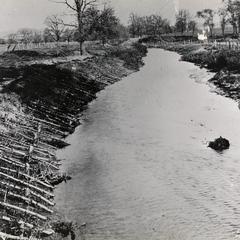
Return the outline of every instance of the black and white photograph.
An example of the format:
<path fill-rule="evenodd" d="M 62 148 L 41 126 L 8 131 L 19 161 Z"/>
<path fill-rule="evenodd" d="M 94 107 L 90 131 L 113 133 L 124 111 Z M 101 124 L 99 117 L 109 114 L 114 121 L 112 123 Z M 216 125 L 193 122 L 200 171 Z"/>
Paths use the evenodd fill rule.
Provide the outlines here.
<path fill-rule="evenodd" d="M 0 240 L 240 240 L 240 0 L 0 0 Z"/>

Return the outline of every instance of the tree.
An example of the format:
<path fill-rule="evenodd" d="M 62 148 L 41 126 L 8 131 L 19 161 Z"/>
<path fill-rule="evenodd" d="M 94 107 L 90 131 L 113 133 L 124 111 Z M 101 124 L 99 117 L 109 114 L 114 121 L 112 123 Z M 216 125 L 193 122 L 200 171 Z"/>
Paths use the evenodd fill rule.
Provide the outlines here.
<path fill-rule="evenodd" d="M 161 34 L 169 32 L 170 26 L 170 24 L 168 20 L 167 19 L 163 19 L 161 16 L 157 15 L 152 15 L 153 22 L 155 27 L 154 28 L 155 35 L 156 35 L 160 36 Z"/>
<path fill-rule="evenodd" d="M 163 32 L 163 24 L 164 22 L 161 16 L 157 15 L 152 15 L 153 21 L 155 25 L 155 30 L 154 28 L 155 35 L 156 35 L 160 36 Z"/>
<path fill-rule="evenodd" d="M 62 23 L 62 19 L 60 19 L 57 15 L 53 15 L 46 18 L 45 23 L 47 26 L 48 32 L 54 41 L 59 42 L 62 36 L 64 29 L 64 27 Z"/>
<path fill-rule="evenodd" d="M 197 17 L 200 18 L 202 18 L 204 21 L 204 26 L 209 28 L 211 38 L 213 36 L 214 20 L 214 11 L 211 9 L 203 9 L 202 11 L 198 11 L 197 13 Z"/>
<path fill-rule="evenodd" d="M 127 27 L 126 27 L 120 23 L 117 25 L 117 30 L 119 39 L 121 39 L 125 40 L 129 39 L 130 35 L 129 37 L 129 32 Z"/>
<path fill-rule="evenodd" d="M 172 33 L 173 32 L 173 28 L 174 27 L 170 26 L 170 22 L 166 19 L 163 19 L 162 28 L 162 33 Z"/>
<path fill-rule="evenodd" d="M 17 42 L 17 34 L 16 33 L 12 33 L 8 35 L 8 41 L 7 39 L 8 44 L 16 44 Z"/>
<path fill-rule="evenodd" d="M 229 21 L 227 17 L 228 15 L 228 13 L 226 9 L 225 8 L 221 8 L 218 10 L 218 14 L 220 18 L 220 24 L 223 37 L 225 37 L 225 29 L 228 22 Z"/>
<path fill-rule="evenodd" d="M 237 30 L 237 22 L 238 18 L 237 15 L 237 11 L 235 1 L 231 0 L 223 0 L 223 3 L 224 1 L 226 5 L 225 8 L 226 10 L 229 14 L 229 20 L 228 20 L 231 25 L 232 25 L 233 31 L 233 35 L 235 35 L 236 36 L 238 31 Z"/>
<path fill-rule="evenodd" d="M 49 42 L 53 42 L 54 40 L 49 29 L 50 28 L 45 28 L 43 32 L 43 40 L 45 43 Z"/>
<path fill-rule="evenodd" d="M 152 15 L 148 16 L 146 16 L 142 19 L 144 19 L 143 24 L 144 22 L 144 26 L 145 34 L 148 35 L 156 35 L 156 27 L 154 19 L 154 16 Z"/>
<path fill-rule="evenodd" d="M 99 33 L 97 33 L 98 28 L 99 30 L 101 11 L 94 6 L 92 6 L 88 8 L 85 13 L 86 17 L 84 18 L 85 34 L 85 40 L 93 40 L 100 39 Z M 77 35 L 77 39 L 79 39 L 79 32 L 77 31 L 75 35 Z"/>
<path fill-rule="evenodd" d="M 240 34 L 240 1 L 239 0 L 235 0 L 233 3 L 235 8 L 237 21 L 238 30 L 238 34 Z"/>
<path fill-rule="evenodd" d="M 89 8 L 93 6 L 98 1 L 96 0 L 73 0 L 70 4 L 70 0 L 65 0 L 61 2 L 61 3 L 65 4 L 70 10 L 74 12 L 76 16 L 77 24 L 64 24 L 72 27 L 76 27 L 78 32 L 78 37 L 80 52 L 81 55 L 83 55 L 83 44 L 87 38 L 87 37 L 89 33 L 89 27 L 87 18 L 88 18 L 87 14 L 86 13 L 88 9 Z"/>
<path fill-rule="evenodd" d="M 133 38 L 134 37 L 140 37 L 144 34 L 145 30 L 144 27 L 145 29 L 145 21 L 144 17 L 141 17 L 134 13 L 131 13 L 129 17 L 129 31 Z"/>
<path fill-rule="evenodd" d="M 72 30 L 74 29 L 66 28 L 63 33 L 63 37 L 62 35 L 63 40 L 68 42 L 69 45 L 69 42 L 73 39 L 74 33 L 76 31 Z"/>
<path fill-rule="evenodd" d="M 164 19 L 160 16 L 155 14 L 149 16 L 139 17 L 138 15 L 131 13 L 129 19 L 129 30 L 130 34 L 134 37 L 136 36 L 149 35 L 159 36 L 164 33 L 168 33 L 171 32 L 170 22 L 166 19 Z"/>
<path fill-rule="evenodd" d="M 32 29 L 24 28 L 22 30 L 21 28 L 18 32 L 18 34 L 21 40 L 20 41 L 25 44 L 27 44 L 33 41 L 33 31 Z"/>
<path fill-rule="evenodd" d="M 180 11 L 176 14 L 176 21 L 175 25 L 176 29 L 177 32 L 181 32 L 183 34 L 187 29 L 187 27 L 189 19 L 189 12 L 187 10 L 183 9 L 182 10 L 178 10 Z"/>
<path fill-rule="evenodd" d="M 100 14 L 95 23 L 94 27 L 99 36 L 102 41 L 103 45 L 105 44 L 107 39 L 111 39 L 116 38 L 120 35 L 118 35 L 118 30 L 117 28 L 119 24 L 119 19 L 115 16 L 113 8 L 109 7 L 104 7 L 104 8 L 100 13 Z"/>
<path fill-rule="evenodd" d="M 6 40 L 2 38 L 0 38 L 0 44 L 6 44 Z"/>
<path fill-rule="evenodd" d="M 32 42 L 35 43 L 39 43 L 43 41 L 43 36 L 41 32 L 39 31 L 33 31 Z"/>
<path fill-rule="evenodd" d="M 192 36 L 194 36 L 197 25 L 197 22 L 194 20 L 190 20 L 188 24 L 188 30 L 192 32 Z"/>

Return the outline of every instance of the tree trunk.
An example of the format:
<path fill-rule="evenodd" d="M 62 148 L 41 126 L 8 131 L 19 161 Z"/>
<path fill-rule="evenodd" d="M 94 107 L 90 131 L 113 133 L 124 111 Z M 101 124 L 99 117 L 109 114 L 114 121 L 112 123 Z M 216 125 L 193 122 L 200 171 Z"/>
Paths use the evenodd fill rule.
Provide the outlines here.
<path fill-rule="evenodd" d="M 210 36 L 212 39 L 213 35 L 213 29 L 214 28 L 210 27 Z"/>
<path fill-rule="evenodd" d="M 79 45 L 80 55 L 83 55 L 83 42 L 84 44 L 83 35 L 82 22 L 82 18 L 81 7 L 77 5 L 78 12 L 77 13 L 78 25 L 79 41 Z"/>
<path fill-rule="evenodd" d="M 236 24 L 232 24 L 233 30 L 233 35 L 236 36 L 237 34 L 237 28 Z"/>
<path fill-rule="evenodd" d="M 238 31 L 237 33 L 239 36 L 240 32 L 240 17 L 238 15 Z"/>
<path fill-rule="evenodd" d="M 194 37 L 195 33 L 195 28 L 193 28 L 192 31 L 192 37 Z"/>
<path fill-rule="evenodd" d="M 225 26 L 222 26 L 222 35 L 224 39 L 225 37 Z"/>

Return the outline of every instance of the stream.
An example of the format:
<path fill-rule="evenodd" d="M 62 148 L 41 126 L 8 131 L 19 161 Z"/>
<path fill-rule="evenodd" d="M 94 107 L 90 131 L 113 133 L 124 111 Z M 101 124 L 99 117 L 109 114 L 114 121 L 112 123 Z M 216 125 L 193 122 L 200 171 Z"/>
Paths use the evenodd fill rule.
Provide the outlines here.
<path fill-rule="evenodd" d="M 108 87 L 99 93 L 96 100 L 89 104 L 89 108 L 83 114 L 82 125 L 78 127 L 73 135 L 69 136 L 67 140 L 71 145 L 65 149 L 58 152 L 58 157 L 66 159 L 63 163 L 62 170 L 72 176 L 72 180 L 57 187 L 56 192 L 56 208 L 70 221 L 74 221 L 80 224 L 86 223 L 85 228 L 77 239 L 96 240 L 224 240 L 240 239 L 240 111 L 236 102 L 215 93 L 215 88 L 206 81 L 214 75 L 190 63 L 179 61 L 180 57 L 177 53 L 156 49 L 150 49 L 148 55 L 144 58 L 145 66 L 139 71 Z M 207 147 L 207 142 L 220 136 L 229 139 L 231 145 L 229 150 L 218 153 Z"/>

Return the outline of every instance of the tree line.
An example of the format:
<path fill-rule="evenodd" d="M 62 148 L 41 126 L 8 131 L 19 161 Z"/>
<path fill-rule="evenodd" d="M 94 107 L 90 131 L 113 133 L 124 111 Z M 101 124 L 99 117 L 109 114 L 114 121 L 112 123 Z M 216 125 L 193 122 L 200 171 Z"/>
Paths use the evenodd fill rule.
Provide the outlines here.
<path fill-rule="evenodd" d="M 232 37 L 238 37 L 240 33 L 240 0 L 222 0 L 223 6 L 216 10 L 206 8 L 200 11 L 197 11 L 195 15 L 191 15 L 187 9 L 180 9 L 177 13 L 175 17 L 175 24 L 171 25 L 167 19 L 163 19 L 160 15 L 152 15 L 143 17 L 133 13 L 130 15 L 129 22 L 129 31 L 132 36 L 154 35 L 158 35 L 172 33 L 181 33 L 179 34 L 189 33 L 193 36 L 195 35 L 198 28 L 202 28 L 202 26 L 207 29 L 209 36 L 213 37 L 214 30 L 214 26 L 219 25 L 221 30 L 221 34 L 224 38 L 227 24 L 232 26 Z M 217 25 L 216 20 L 220 22 Z"/>
<path fill-rule="evenodd" d="M 140 16 L 134 13 L 130 13 L 128 26 L 122 25 L 119 19 L 116 15 L 113 8 L 105 4 L 103 7 L 99 7 L 98 0 L 59 0 L 57 4 L 64 4 L 68 10 L 72 12 L 73 17 L 71 22 L 65 22 L 64 18 L 57 15 L 48 16 L 45 20 L 46 28 L 42 31 L 24 28 L 15 33 L 9 34 L 7 42 L 10 44 L 19 42 L 25 44 L 31 43 L 52 42 L 57 42 L 64 41 L 68 42 L 75 41 L 79 42 L 79 49 L 82 55 L 84 42 L 88 40 L 100 40 L 104 45 L 108 40 L 115 39 L 126 39 L 129 37 L 139 37 L 152 35 L 159 36 L 163 34 L 176 33 L 190 33 L 194 36 L 199 26 L 199 20 L 202 21 L 203 26 L 207 28 L 210 36 L 213 36 L 213 30 L 216 23 L 215 20 L 215 16 L 218 15 L 218 20 L 221 27 L 222 35 L 225 36 L 225 31 L 227 24 L 231 24 L 233 31 L 233 36 L 238 36 L 240 32 L 240 0 L 223 0 L 223 6 L 216 11 L 209 9 L 204 9 L 197 12 L 194 16 L 190 14 L 188 10 L 184 9 L 180 9 L 176 15 L 175 24 L 171 25 L 169 20 L 161 17 L 159 14 L 154 14 L 146 16 Z M 0 44 L 4 41 L 0 39 Z"/>
<path fill-rule="evenodd" d="M 129 37 L 128 29 L 120 23 L 119 18 L 115 14 L 114 9 L 110 6 L 105 5 L 100 9 L 97 4 L 97 0 L 65 0 L 61 2 L 57 2 L 65 5 L 72 12 L 74 17 L 71 22 L 65 22 L 64 17 L 57 15 L 48 16 L 45 20 L 46 28 L 42 31 L 35 30 L 26 28 L 20 30 L 15 33 L 9 34 L 7 42 L 10 44 L 18 43 L 29 44 L 27 43 L 56 42 L 64 41 L 67 42 L 75 41 L 79 42 L 79 49 L 82 55 L 83 53 L 83 43 L 88 40 L 100 40 L 104 45 L 108 40 L 115 39 L 125 39 Z"/>
<path fill-rule="evenodd" d="M 129 19 L 129 25 L 128 30 L 132 37 L 141 37 L 147 35 L 160 35 L 164 33 L 168 33 L 172 32 L 172 29 L 168 20 L 163 18 L 159 15 L 155 14 L 147 16 L 139 16 L 135 13 L 131 13 Z"/>

